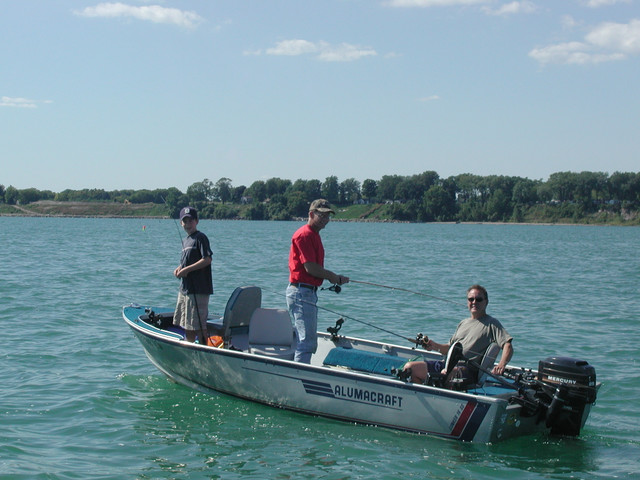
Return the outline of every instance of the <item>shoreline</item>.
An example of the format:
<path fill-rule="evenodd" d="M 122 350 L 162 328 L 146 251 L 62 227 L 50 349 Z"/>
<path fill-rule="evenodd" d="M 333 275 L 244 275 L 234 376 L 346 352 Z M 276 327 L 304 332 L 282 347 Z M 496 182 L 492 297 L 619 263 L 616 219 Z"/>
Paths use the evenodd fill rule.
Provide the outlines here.
<path fill-rule="evenodd" d="M 65 202 L 43 201 L 32 204 L 35 208 L 31 209 L 20 205 L 4 205 L 4 211 L 0 211 L 0 217 L 47 218 L 92 218 L 115 219 L 171 219 L 171 215 L 154 215 L 148 213 L 161 213 L 161 208 L 154 204 L 123 204 L 83 202 Z M 636 227 L 640 225 L 637 221 L 619 223 L 597 222 L 590 221 L 580 222 L 562 221 L 556 222 L 547 220 L 538 222 L 527 221 L 523 222 L 508 222 L 474 221 L 416 222 L 404 220 L 365 218 L 353 217 L 355 218 L 333 218 L 331 222 L 380 223 L 434 224 L 487 225 L 526 225 L 549 226 L 559 225 L 566 226 L 603 226 Z M 240 220 L 255 221 L 280 221 L 278 220 L 253 220 L 240 218 L 218 219 L 201 218 L 204 220 L 219 220 L 236 221 Z M 305 221 L 305 218 L 293 218 L 289 221 Z M 38 207 L 46 211 L 37 211 Z M 6 211 L 8 206 L 12 211 Z"/>
<path fill-rule="evenodd" d="M 621 224 L 593 223 L 542 222 L 494 222 L 472 221 L 450 222 L 417 222 L 390 220 L 356 219 L 332 219 L 331 222 L 348 223 L 390 223 L 397 224 L 401 223 L 408 224 L 459 225 L 497 225 L 520 226 L 570 226 L 593 227 L 637 227 L 640 225 L 632 224 L 627 225 Z M 33 218 L 82 218 L 105 219 L 124 219 L 171 220 L 173 217 L 164 216 L 124 215 L 99 215 L 77 214 L 47 214 L 46 213 L 0 213 L 0 217 Z M 237 218 L 231 219 L 210 219 L 204 218 L 200 220 L 223 221 L 281 221 L 279 220 L 254 220 Z M 306 219 L 292 219 L 288 221 L 298 221 L 302 222 Z"/>

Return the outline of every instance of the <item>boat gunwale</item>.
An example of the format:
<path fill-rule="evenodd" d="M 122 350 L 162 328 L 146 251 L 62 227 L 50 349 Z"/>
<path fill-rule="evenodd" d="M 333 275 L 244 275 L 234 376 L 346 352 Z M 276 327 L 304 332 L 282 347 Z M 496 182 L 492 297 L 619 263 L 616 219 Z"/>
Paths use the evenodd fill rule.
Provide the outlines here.
<path fill-rule="evenodd" d="M 263 356 L 237 350 L 231 350 L 188 342 L 172 336 L 172 332 L 167 332 L 144 322 L 137 317 L 134 321 L 123 314 L 125 320 L 131 328 L 143 335 L 168 344 L 187 349 L 201 351 L 211 355 L 239 357 L 244 360 L 267 365 L 274 365 L 306 371 L 310 371 L 333 377 L 366 381 L 373 384 L 380 384 L 393 387 L 405 391 L 413 391 L 423 394 L 429 394 L 441 397 L 467 400 L 471 399 L 479 403 L 501 404 L 508 403 L 508 399 L 481 393 L 471 393 L 402 381 L 397 378 L 382 376 L 354 370 L 348 370 L 321 365 L 312 365 L 276 358 Z M 386 345 L 403 349 L 402 346 L 343 336 L 350 341 L 363 342 L 371 344 Z M 204 386 L 207 390 L 228 393 L 228 392 Z M 154 366 L 166 374 L 166 369 L 160 369 L 154 361 Z M 320 336 L 329 337 L 331 336 L 322 332 L 318 332 Z M 188 381 L 194 384 L 201 385 L 189 380 Z M 243 397 L 230 393 L 234 396 Z M 276 404 L 265 403 L 271 405 Z"/>

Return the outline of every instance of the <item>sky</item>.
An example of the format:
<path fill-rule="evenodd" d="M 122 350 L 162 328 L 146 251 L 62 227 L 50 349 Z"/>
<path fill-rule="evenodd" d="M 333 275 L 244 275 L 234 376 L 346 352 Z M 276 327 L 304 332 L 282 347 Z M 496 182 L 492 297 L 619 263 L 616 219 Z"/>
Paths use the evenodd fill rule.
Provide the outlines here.
<path fill-rule="evenodd" d="M 408 176 L 434 170 L 442 179 L 457 174 L 502 175 L 545 180 L 555 171 L 640 172 L 640 0 L 206 0 L 124 0 L 120 2 L 61 0 L 0 0 L 0 181 L 2 185 L 59 192 L 66 189 L 150 189 L 176 187 L 184 192 L 194 182 L 229 178 L 234 187 L 276 177 L 284 179 L 379 179 L 385 175 Z"/>

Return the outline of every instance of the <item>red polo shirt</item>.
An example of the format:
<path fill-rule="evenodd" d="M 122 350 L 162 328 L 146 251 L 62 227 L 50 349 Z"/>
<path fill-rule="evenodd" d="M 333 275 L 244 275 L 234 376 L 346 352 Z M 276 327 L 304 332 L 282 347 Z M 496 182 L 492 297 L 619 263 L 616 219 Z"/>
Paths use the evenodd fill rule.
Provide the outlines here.
<path fill-rule="evenodd" d="M 305 224 L 296 231 L 292 237 L 289 255 L 289 266 L 290 274 L 289 281 L 292 283 L 303 283 L 318 286 L 322 285 L 323 279 L 315 277 L 306 272 L 304 267 L 304 263 L 311 262 L 324 266 L 324 250 L 320 235 L 307 224 Z"/>

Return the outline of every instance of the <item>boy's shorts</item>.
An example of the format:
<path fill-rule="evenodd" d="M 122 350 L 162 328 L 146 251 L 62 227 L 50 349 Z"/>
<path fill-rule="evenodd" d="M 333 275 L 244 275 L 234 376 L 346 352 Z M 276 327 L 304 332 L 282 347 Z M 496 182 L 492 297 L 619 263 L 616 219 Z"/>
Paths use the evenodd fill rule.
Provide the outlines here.
<path fill-rule="evenodd" d="M 206 325 L 208 314 L 209 294 L 192 294 L 186 295 L 179 291 L 173 323 L 187 330 L 197 331 L 202 330 L 206 330 Z"/>

